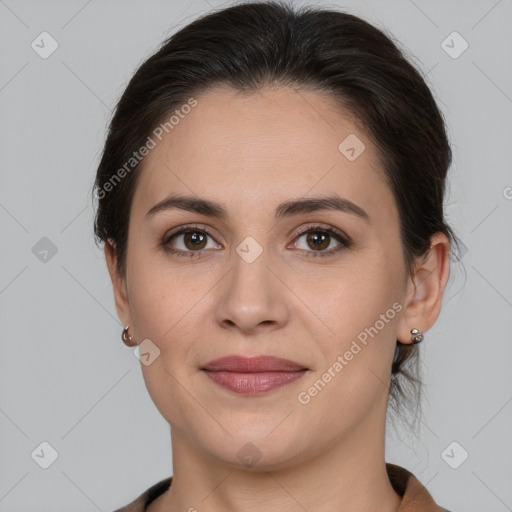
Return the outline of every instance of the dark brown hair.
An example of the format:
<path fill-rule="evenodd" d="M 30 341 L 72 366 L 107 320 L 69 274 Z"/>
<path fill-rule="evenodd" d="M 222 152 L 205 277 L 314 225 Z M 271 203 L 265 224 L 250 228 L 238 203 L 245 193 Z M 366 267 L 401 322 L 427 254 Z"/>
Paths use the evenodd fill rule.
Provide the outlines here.
<path fill-rule="evenodd" d="M 442 115 L 421 73 L 408 61 L 391 36 L 356 16 L 343 12 L 315 7 L 294 8 L 282 2 L 256 2 L 236 5 L 198 18 L 167 39 L 158 51 L 142 64 L 131 79 L 115 109 L 97 173 L 94 191 L 98 204 L 94 230 L 97 240 L 115 244 L 119 273 L 125 273 L 129 213 L 135 188 L 142 166 L 137 162 L 126 165 L 137 151 L 146 144 L 153 130 L 181 106 L 190 103 L 190 98 L 219 85 L 226 85 L 244 93 L 256 92 L 264 86 L 274 84 L 327 92 L 358 124 L 377 147 L 383 172 L 398 206 L 404 260 L 410 274 L 416 259 L 429 251 L 431 234 L 442 232 L 458 245 L 457 237 L 444 220 L 443 205 L 446 177 L 451 161 L 451 151 Z M 414 375 L 417 371 L 417 346 L 397 343 L 393 365 L 390 393 L 392 407 L 398 412 L 401 398 L 408 399 L 404 384 L 411 384 L 414 391 L 413 403 L 419 404 L 421 382 Z"/>

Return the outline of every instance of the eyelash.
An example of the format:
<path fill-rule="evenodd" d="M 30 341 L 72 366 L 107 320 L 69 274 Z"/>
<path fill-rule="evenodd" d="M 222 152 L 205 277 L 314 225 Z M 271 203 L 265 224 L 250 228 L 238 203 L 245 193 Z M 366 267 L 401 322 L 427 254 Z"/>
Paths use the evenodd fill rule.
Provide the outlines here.
<path fill-rule="evenodd" d="M 352 244 L 352 240 L 347 236 L 338 231 L 333 228 L 314 225 L 303 229 L 298 232 L 294 240 L 305 234 L 314 233 L 327 233 L 342 245 L 340 247 L 326 251 L 306 251 L 306 257 L 328 257 L 336 254 L 345 248 L 350 248 Z M 176 255 L 180 257 L 199 257 L 204 250 L 192 251 L 185 251 L 173 249 L 169 243 L 173 238 L 181 234 L 191 232 L 199 232 L 207 235 L 214 239 L 213 235 L 207 230 L 195 225 L 183 226 L 177 229 L 169 235 L 164 236 L 160 244 L 165 251 L 170 254 Z"/>

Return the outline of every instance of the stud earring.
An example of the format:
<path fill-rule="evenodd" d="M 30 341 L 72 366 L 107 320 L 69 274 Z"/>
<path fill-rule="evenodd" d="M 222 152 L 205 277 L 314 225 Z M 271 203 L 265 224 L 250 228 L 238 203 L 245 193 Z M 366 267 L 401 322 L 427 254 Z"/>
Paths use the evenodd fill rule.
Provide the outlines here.
<path fill-rule="evenodd" d="M 132 336 L 128 333 L 129 327 L 130 326 L 126 326 L 123 330 L 121 335 L 122 339 L 122 340 L 125 344 L 126 345 L 130 347 L 137 345 Z"/>
<path fill-rule="evenodd" d="M 423 341 L 424 337 L 422 333 L 416 328 L 414 328 L 410 330 L 412 342 L 413 344 L 417 344 Z"/>

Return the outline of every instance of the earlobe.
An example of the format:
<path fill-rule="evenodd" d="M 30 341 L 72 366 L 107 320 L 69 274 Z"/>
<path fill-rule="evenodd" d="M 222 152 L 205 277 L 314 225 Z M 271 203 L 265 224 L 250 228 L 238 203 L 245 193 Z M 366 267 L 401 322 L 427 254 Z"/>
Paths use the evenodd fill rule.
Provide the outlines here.
<path fill-rule="evenodd" d="M 129 303 L 127 293 L 125 277 L 120 275 L 117 268 L 117 263 L 116 244 L 110 238 L 105 244 L 104 250 L 106 262 L 112 283 L 114 295 L 115 304 L 118 315 L 123 325 L 130 325 Z"/>
<path fill-rule="evenodd" d="M 429 252 L 416 265 L 416 269 L 413 276 L 408 280 L 407 293 L 405 299 L 405 310 L 399 324 L 398 340 L 405 344 L 412 343 L 410 330 L 415 327 L 422 333 L 428 330 L 433 326 L 439 315 L 441 309 L 443 293 L 449 276 L 449 257 L 450 243 L 448 237 L 442 233 L 436 233 L 431 238 L 431 244 Z"/>

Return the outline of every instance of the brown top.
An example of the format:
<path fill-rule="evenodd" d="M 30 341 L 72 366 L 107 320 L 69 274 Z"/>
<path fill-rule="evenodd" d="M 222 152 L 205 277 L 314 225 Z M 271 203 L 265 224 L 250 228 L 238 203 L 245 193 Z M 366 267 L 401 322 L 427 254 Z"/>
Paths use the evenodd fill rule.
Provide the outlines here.
<path fill-rule="evenodd" d="M 418 481 L 414 475 L 404 468 L 390 463 L 386 463 L 386 467 L 391 484 L 397 493 L 403 498 L 398 512 L 451 512 L 436 504 L 426 488 Z M 172 477 L 169 477 L 155 484 L 149 488 L 132 502 L 113 512 L 144 512 L 149 504 L 166 491 L 168 490 L 172 482 Z"/>

